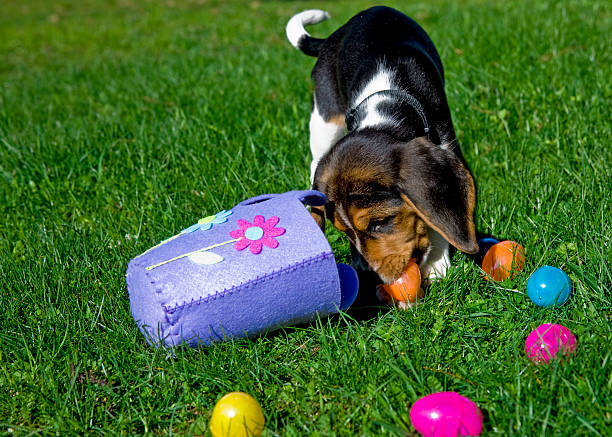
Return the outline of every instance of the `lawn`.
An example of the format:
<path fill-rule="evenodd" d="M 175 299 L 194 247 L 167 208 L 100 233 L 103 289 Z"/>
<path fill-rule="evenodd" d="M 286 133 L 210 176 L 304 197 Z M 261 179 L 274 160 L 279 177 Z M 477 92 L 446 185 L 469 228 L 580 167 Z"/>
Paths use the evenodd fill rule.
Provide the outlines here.
<path fill-rule="evenodd" d="M 464 254 L 455 254 L 449 276 L 433 285 L 423 303 L 412 312 L 381 308 L 347 313 L 263 337 L 199 349 L 177 348 L 174 355 L 148 346 L 131 318 L 125 275 L 128 260 L 198 220 L 256 194 L 307 188 L 309 167 L 308 124 L 313 59 L 301 54 L 286 42 L 283 26 L 294 12 L 315 7 L 329 10 L 333 19 L 310 29 L 315 36 L 326 36 L 370 1 L 205 1 L 63 0 L 59 2 L 6 0 L 0 19 L 0 434 L 31 435 L 206 435 L 212 406 L 224 393 L 237 390 L 251 393 L 262 405 L 267 420 L 264 436 L 337 436 L 412 435 L 408 409 L 417 398 L 435 391 L 455 390 L 475 401 L 483 411 L 485 435 L 612 435 L 612 269 L 612 202 L 610 104 L 612 98 L 611 3 L 603 0 L 393 1 L 388 3 L 419 20 L 436 44 L 446 69 L 446 89 L 458 137 L 478 184 L 477 229 L 518 241 L 527 249 L 526 269 L 513 279 L 501 284 L 488 282 Z M 577 335 L 577 351 L 570 360 L 536 367 L 522 353 L 526 334 L 543 322 L 562 323 Z M 525 294 L 528 275 L 544 263 L 563 268 L 573 280 L 574 290 L 566 305 L 552 310 L 535 307 Z M 329 229 L 333 249 L 341 260 L 349 253 L 346 239 Z"/>

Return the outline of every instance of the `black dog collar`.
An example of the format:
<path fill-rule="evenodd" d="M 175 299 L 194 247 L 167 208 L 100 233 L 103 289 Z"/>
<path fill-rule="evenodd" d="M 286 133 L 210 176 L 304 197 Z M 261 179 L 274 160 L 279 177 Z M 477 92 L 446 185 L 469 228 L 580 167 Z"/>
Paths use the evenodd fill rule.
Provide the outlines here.
<path fill-rule="evenodd" d="M 423 106 L 415 97 L 403 90 L 390 90 L 384 90 L 371 94 L 347 112 L 346 119 L 347 130 L 350 132 L 356 129 L 365 116 L 364 106 L 371 97 L 376 96 L 381 96 L 388 97 L 408 103 L 417 113 L 421 119 L 424 127 L 424 131 L 429 139 L 429 127 Z"/>

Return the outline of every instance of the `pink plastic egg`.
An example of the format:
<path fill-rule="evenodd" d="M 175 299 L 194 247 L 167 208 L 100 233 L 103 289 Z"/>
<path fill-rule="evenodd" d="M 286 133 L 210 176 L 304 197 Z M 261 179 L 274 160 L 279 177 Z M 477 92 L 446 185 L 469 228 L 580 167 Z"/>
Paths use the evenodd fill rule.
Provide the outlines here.
<path fill-rule="evenodd" d="M 410 417 L 413 427 L 425 437 L 446 437 L 469 436 L 479 436 L 482 430 L 482 413 L 475 403 L 469 399 L 455 392 L 437 392 L 421 398 L 414 403 L 410 411 Z"/>
<path fill-rule="evenodd" d="M 529 359 L 538 364 L 542 362 L 547 363 L 552 359 L 556 358 L 558 351 L 564 355 L 570 354 L 574 350 L 576 342 L 576 338 L 568 328 L 562 325 L 545 323 L 533 330 L 526 340 L 525 345 L 525 352 Z"/>

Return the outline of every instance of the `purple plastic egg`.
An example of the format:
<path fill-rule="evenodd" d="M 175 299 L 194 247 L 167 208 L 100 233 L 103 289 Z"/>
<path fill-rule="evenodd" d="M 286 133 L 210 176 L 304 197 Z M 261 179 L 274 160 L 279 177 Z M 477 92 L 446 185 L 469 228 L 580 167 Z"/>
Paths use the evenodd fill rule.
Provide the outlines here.
<path fill-rule="evenodd" d="M 469 399 L 455 392 L 439 392 L 422 397 L 414 403 L 410 411 L 410 419 L 415 429 L 425 437 L 446 437 L 469 436 L 479 436 L 482 430 L 482 413 L 476 404 Z"/>
<path fill-rule="evenodd" d="M 526 340 L 525 345 L 525 352 L 529 359 L 538 364 L 543 362 L 547 363 L 552 359 L 556 358 L 558 352 L 564 355 L 570 354 L 575 349 L 576 339 L 572 332 L 566 327 L 562 325 L 545 323 L 533 330 Z"/>

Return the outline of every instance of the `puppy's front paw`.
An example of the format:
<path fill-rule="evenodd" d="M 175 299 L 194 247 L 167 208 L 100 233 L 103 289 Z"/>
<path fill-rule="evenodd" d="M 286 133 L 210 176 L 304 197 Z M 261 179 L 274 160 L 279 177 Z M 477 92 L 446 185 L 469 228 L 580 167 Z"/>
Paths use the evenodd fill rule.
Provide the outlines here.
<path fill-rule="evenodd" d="M 450 262 L 447 258 L 443 258 L 439 260 L 421 268 L 422 276 L 431 282 L 435 280 L 444 278 L 446 276 L 448 268 L 450 267 Z"/>
<path fill-rule="evenodd" d="M 430 240 L 431 244 L 430 249 L 425 256 L 419 266 L 424 287 L 428 286 L 435 280 L 444 278 L 450 265 L 450 256 L 449 245 L 439 234 L 434 231 L 430 230 Z"/>
<path fill-rule="evenodd" d="M 406 310 L 411 309 L 419 305 L 420 301 L 420 300 L 414 302 L 406 301 L 395 302 L 395 307 L 402 310 Z"/>
<path fill-rule="evenodd" d="M 435 280 L 442 279 L 446 276 L 450 263 L 448 263 L 443 259 L 444 262 L 440 262 L 431 264 L 423 265 L 420 266 L 420 270 L 422 278 L 421 287 L 426 290 Z"/>
<path fill-rule="evenodd" d="M 442 279 L 446 276 L 449 265 L 445 263 L 438 263 L 438 265 L 434 265 L 430 264 L 420 266 L 420 270 L 422 277 L 422 282 L 421 284 L 422 288 L 427 289 L 435 280 Z"/>

